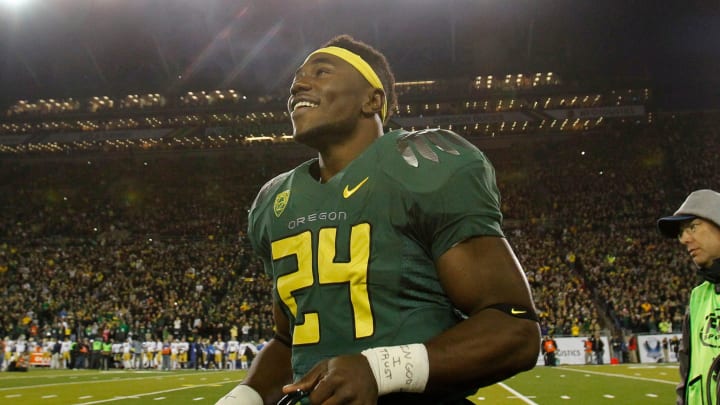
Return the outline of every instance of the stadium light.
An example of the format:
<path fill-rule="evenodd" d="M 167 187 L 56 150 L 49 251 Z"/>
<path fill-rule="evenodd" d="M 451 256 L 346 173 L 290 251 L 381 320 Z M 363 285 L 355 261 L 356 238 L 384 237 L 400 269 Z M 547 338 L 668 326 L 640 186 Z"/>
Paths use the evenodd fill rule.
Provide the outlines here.
<path fill-rule="evenodd" d="M 34 0 L 0 0 L 0 5 L 7 7 L 5 8 L 18 9 L 32 2 Z"/>

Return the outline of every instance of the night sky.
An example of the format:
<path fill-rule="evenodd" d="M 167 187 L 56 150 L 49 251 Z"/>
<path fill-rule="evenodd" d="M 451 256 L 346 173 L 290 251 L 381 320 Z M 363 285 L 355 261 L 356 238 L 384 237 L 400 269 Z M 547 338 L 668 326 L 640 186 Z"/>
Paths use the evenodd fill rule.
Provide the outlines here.
<path fill-rule="evenodd" d="M 84 97 L 97 95 L 120 96 L 135 93 L 179 94 L 186 91 L 232 88 L 248 93 L 263 94 L 286 91 L 293 72 L 306 55 L 336 34 L 348 33 L 385 52 L 399 80 L 431 79 L 461 75 L 556 72 L 566 79 L 585 80 L 637 78 L 652 82 L 660 109 L 711 108 L 720 106 L 720 1 L 549 0 L 103 0 L 0 0 L 0 109 L 20 99 Z"/>

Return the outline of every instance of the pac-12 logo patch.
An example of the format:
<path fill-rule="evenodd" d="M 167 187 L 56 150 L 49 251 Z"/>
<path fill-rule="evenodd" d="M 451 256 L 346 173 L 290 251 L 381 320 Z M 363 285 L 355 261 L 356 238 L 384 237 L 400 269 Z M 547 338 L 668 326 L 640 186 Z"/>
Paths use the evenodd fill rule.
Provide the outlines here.
<path fill-rule="evenodd" d="M 286 190 L 276 195 L 274 202 L 274 210 L 275 216 L 279 218 L 284 211 L 288 203 L 290 196 L 290 190 Z"/>

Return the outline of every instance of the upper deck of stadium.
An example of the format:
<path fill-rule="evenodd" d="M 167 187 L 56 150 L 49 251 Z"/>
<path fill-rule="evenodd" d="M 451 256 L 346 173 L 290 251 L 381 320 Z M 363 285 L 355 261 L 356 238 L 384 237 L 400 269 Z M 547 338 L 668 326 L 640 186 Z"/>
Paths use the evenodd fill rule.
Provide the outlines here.
<path fill-rule="evenodd" d="M 132 94 L 116 97 L 98 95 L 86 98 L 19 100 L 8 107 L 0 121 L 0 153 L 16 153 L 36 151 L 53 151 L 139 148 L 144 149 L 173 146 L 220 146 L 251 142 L 283 142 L 291 140 L 292 129 L 286 107 L 286 94 L 257 95 L 247 94 L 235 89 L 187 91 L 175 96 L 156 93 Z M 610 123 L 647 124 L 652 122 L 654 110 L 652 92 L 644 80 L 582 83 L 564 80 L 559 74 L 552 72 L 494 74 L 448 79 L 397 82 L 398 106 L 387 125 L 390 129 L 402 128 L 413 129 L 440 127 L 455 130 L 468 137 L 491 138 L 504 135 L 577 132 L 603 128 Z"/>

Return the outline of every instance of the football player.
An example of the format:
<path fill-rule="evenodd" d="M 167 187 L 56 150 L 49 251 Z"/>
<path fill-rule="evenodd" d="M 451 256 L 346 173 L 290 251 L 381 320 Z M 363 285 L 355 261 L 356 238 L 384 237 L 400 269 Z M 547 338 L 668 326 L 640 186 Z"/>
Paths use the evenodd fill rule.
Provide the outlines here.
<path fill-rule="evenodd" d="M 338 37 L 309 55 L 295 73 L 288 103 L 296 141 L 316 149 L 319 156 L 271 180 L 261 189 L 249 213 L 249 237 L 274 284 L 274 312 L 277 334 L 256 357 L 245 380 L 217 403 L 222 404 L 273 404 L 285 395 L 306 394 L 311 404 L 462 404 L 475 390 L 534 367 L 539 354 L 540 336 L 530 290 L 521 267 L 501 229 L 500 198 L 492 165 L 481 151 L 457 134 L 442 130 L 407 131 L 397 130 L 383 134 L 383 127 L 396 104 L 393 75 L 384 56 L 375 49 L 348 36 Z"/>

